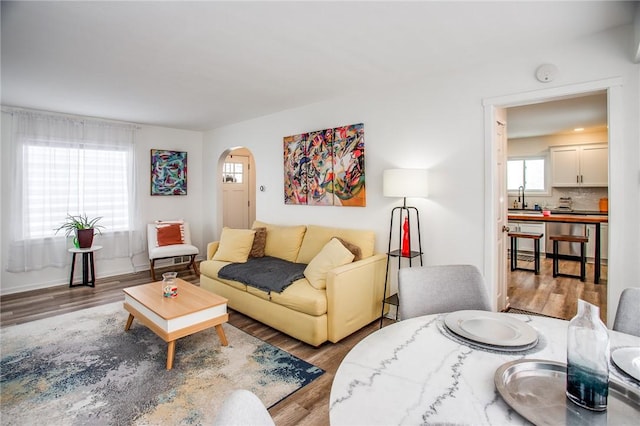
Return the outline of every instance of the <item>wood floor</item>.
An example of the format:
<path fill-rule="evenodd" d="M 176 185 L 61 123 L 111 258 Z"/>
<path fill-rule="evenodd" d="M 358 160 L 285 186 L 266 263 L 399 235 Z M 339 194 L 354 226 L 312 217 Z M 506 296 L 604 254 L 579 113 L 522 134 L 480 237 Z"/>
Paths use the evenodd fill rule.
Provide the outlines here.
<path fill-rule="evenodd" d="M 571 319 L 577 313 L 577 300 L 582 299 L 600 307 L 600 317 L 606 325 L 607 309 L 607 265 L 602 265 L 600 284 L 594 284 L 594 265 L 587 262 L 586 281 L 582 283 L 578 278 L 552 277 L 552 260 L 541 257 L 541 265 L 540 274 L 536 275 L 532 272 L 518 270 L 508 273 L 508 292 L 510 307 L 526 310 L 565 319 Z M 561 260 L 559 264 L 559 270 L 564 273 L 579 275 L 579 262 Z M 533 263 L 519 260 L 517 265 L 520 267 L 533 269 Z"/>
<path fill-rule="evenodd" d="M 326 343 L 316 348 L 303 343 L 239 313 L 230 310 L 230 324 L 252 335 L 280 348 L 325 370 L 325 374 L 318 379 L 272 407 L 269 411 L 278 426 L 293 425 L 329 425 L 329 394 L 335 373 L 343 358 L 360 340 L 378 329 L 378 321 L 374 322 L 336 344 Z M 150 282 L 148 271 L 97 280 L 96 288 L 63 286 L 9 295 L 0 297 L 0 326 L 3 327 L 49 317 L 81 309 L 123 300 L 122 288 Z M 588 264 L 587 282 L 583 283 L 576 279 L 566 278 L 552 279 L 551 260 L 544 259 L 541 265 L 541 274 L 537 276 L 527 271 L 508 272 L 510 306 L 561 318 L 569 319 L 575 315 L 578 297 L 601 306 L 601 315 L 606 319 L 606 286 L 607 268 L 603 267 L 601 284 L 593 285 L 593 266 Z M 179 277 L 198 285 L 200 279 L 191 271 L 179 271 Z M 561 262 L 561 270 L 571 273 L 571 268 L 577 268 L 577 262 Z M 533 267 L 533 263 L 519 261 L 519 267 Z M 385 326 L 393 321 L 385 319 Z"/>

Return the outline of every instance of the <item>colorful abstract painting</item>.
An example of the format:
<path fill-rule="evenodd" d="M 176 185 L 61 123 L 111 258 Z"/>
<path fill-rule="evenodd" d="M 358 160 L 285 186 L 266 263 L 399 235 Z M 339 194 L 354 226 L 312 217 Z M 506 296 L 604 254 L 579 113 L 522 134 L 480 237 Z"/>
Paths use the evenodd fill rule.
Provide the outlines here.
<path fill-rule="evenodd" d="M 284 192 L 285 204 L 349 206 L 366 206 L 364 162 L 364 125 L 360 123 L 336 128 L 316 131 L 284 137 Z"/>
<path fill-rule="evenodd" d="M 187 195 L 187 152 L 165 150 L 151 149 L 151 195 Z"/>
<path fill-rule="evenodd" d="M 356 124 L 345 126 L 334 129 L 333 155 L 332 159 L 334 176 L 333 183 L 333 193 L 340 201 L 341 205 L 358 206 L 366 206 L 365 191 L 364 146 L 364 128 L 363 124 Z"/>
<path fill-rule="evenodd" d="M 306 145 L 307 134 L 301 134 L 284 138 L 284 174 L 285 189 L 284 187 L 285 204 L 307 204 L 307 191 L 306 164 L 308 160 L 306 156 Z"/>
<path fill-rule="evenodd" d="M 332 155 L 333 129 L 318 131 L 309 133 L 307 143 L 307 175 L 308 195 L 307 204 L 312 205 L 334 205 L 333 199 L 333 195 L 331 191 L 333 179 Z"/>

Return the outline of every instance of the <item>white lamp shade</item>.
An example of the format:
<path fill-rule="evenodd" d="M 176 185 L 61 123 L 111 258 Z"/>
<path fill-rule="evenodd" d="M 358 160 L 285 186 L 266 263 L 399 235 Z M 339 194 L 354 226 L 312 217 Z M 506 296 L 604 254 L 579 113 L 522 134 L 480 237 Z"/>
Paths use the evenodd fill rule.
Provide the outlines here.
<path fill-rule="evenodd" d="M 383 172 L 383 195 L 386 197 L 428 197 L 428 171 L 425 169 L 390 169 Z"/>

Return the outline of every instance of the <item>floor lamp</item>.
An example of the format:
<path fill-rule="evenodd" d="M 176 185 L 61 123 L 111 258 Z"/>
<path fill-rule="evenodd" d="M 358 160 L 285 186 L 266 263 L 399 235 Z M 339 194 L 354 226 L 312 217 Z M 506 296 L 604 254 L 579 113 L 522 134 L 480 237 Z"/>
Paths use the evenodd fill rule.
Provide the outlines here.
<path fill-rule="evenodd" d="M 403 198 L 403 205 L 392 209 L 390 221 L 386 271 L 380 326 L 382 326 L 385 304 L 399 306 L 398 293 L 387 297 L 387 289 L 390 261 L 391 257 L 398 257 L 398 268 L 400 268 L 402 258 L 408 258 L 410 267 L 414 257 L 420 257 L 420 265 L 423 266 L 423 254 L 421 246 L 421 238 L 419 214 L 417 208 L 407 205 L 406 201 L 407 197 L 423 198 L 428 196 L 428 171 L 424 169 L 391 169 L 383 171 L 383 196 L 388 197 L 394 197 Z M 411 241 L 411 228 L 414 223 L 417 227 L 418 250 L 412 250 Z M 398 248 L 394 250 L 391 249 L 394 225 L 397 216 L 398 244 Z"/>

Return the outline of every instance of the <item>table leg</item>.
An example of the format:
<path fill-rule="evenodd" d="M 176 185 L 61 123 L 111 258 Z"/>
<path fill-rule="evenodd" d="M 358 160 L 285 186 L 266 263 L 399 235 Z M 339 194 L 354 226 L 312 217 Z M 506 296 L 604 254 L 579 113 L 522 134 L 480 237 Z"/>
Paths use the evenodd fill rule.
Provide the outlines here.
<path fill-rule="evenodd" d="M 75 267 L 76 253 L 72 253 L 72 259 L 70 276 L 69 285 L 71 287 L 73 287 L 73 281 L 74 271 Z"/>
<path fill-rule="evenodd" d="M 95 277 L 94 258 L 94 253 L 90 251 L 89 255 L 90 275 L 90 285 L 91 287 L 95 287 Z"/>
<path fill-rule="evenodd" d="M 82 253 L 82 261 L 83 269 L 82 274 L 83 278 L 82 284 L 84 285 L 88 285 L 88 263 L 89 258 L 88 257 L 88 253 Z"/>
<path fill-rule="evenodd" d="M 134 317 L 132 314 L 129 314 L 125 327 L 125 331 L 128 331 L 130 328 L 132 324 Z"/>
<path fill-rule="evenodd" d="M 222 346 L 227 346 L 228 344 L 228 342 L 223 328 L 221 324 L 215 326 L 218 336 L 221 342 Z"/>
<path fill-rule="evenodd" d="M 534 271 L 535 275 L 539 275 L 540 271 L 540 240 L 535 238 L 534 243 Z"/>
<path fill-rule="evenodd" d="M 595 234 L 596 232 L 595 240 L 594 271 L 594 283 L 599 285 L 601 270 L 601 228 L 600 223 L 595 223 Z"/>
<path fill-rule="evenodd" d="M 167 359 L 166 367 L 167 371 L 172 369 L 175 350 L 175 340 L 168 342 L 168 346 Z"/>

